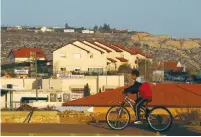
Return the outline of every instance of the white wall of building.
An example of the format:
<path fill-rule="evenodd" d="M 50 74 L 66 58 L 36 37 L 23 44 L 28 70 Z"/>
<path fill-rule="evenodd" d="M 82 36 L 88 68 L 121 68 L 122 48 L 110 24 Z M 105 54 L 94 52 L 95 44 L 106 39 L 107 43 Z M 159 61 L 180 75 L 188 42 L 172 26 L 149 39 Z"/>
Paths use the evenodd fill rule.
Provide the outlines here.
<path fill-rule="evenodd" d="M 64 29 L 64 32 L 67 33 L 72 33 L 76 31 L 73 29 Z"/>

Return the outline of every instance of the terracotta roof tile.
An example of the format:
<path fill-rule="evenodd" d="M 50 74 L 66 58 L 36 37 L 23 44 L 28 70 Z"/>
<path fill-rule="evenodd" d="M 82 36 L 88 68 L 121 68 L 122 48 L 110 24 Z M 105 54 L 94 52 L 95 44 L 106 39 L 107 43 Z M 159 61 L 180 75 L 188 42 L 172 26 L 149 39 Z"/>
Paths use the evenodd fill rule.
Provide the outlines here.
<path fill-rule="evenodd" d="M 124 46 L 117 44 L 111 44 L 129 53 L 133 55 L 136 55 L 137 53 Z"/>
<path fill-rule="evenodd" d="M 128 60 L 122 57 L 115 57 L 122 62 L 128 62 Z"/>
<path fill-rule="evenodd" d="M 97 44 L 93 42 L 87 41 L 87 42 L 92 44 L 106 51 L 107 52 L 112 52 L 112 51 Z"/>
<path fill-rule="evenodd" d="M 152 89 L 153 93 L 152 103 L 151 101 L 148 106 L 156 106 L 161 105 L 167 107 L 189 107 L 187 106 L 194 107 L 201 107 L 201 85 L 199 84 L 159 84 L 155 85 L 150 85 Z M 124 86 L 111 91 L 107 91 L 87 97 L 68 102 L 62 104 L 65 106 L 101 106 L 101 107 L 105 106 L 109 106 L 118 105 L 123 101 L 124 97 L 121 92 L 126 86 Z M 129 95 L 131 99 L 135 99 L 135 95 Z"/>
<path fill-rule="evenodd" d="M 117 61 L 111 58 L 107 58 L 108 60 L 114 63 L 118 62 Z"/>
<path fill-rule="evenodd" d="M 46 57 L 42 49 L 40 48 L 21 48 L 17 50 L 12 50 L 9 54 L 9 56 L 12 52 L 13 54 L 16 58 L 29 58 L 30 57 L 30 53 L 32 52 L 36 52 L 36 56 L 39 58 L 43 58 L 42 57 L 46 58 Z"/>
<path fill-rule="evenodd" d="M 144 53 L 140 50 L 136 48 L 130 48 L 131 50 L 143 56 L 145 56 L 145 53 Z"/>
<path fill-rule="evenodd" d="M 180 70 L 181 70 L 181 68 L 177 68 L 177 62 L 161 62 L 159 65 L 160 68 L 164 68 L 165 71 L 170 71 L 173 70 L 171 71 L 177 70 L 175 71 Z"/>
<path fill-rule="evenodd" d="M 116 51 L 117 52 L 121 52 L 123 51 L 118 48 L 114 46 L 113 46 L 110 44 L 109 43 L 98 40 L 95 42 L 97 42 L 110 48 Z"/>

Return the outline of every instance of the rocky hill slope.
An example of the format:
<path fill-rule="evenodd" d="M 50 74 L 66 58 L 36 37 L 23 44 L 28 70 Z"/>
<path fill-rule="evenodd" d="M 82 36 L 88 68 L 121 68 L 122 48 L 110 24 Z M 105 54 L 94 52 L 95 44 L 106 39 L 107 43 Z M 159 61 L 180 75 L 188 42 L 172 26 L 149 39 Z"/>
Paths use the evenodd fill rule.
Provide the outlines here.
<path fill-rule="evenodd" d="M 45 52 L 48 58 L 48 59 L 52 59 L 52 51 L 58 47 L 63 46 L 73 40 L 79 39 L 80 40 L 95 40 L 97 39 L 113 43 L 117 43 L 122 44 L 129 47 L 136 47 L 151 53 L 155 60 L 171 61 L 175 60 L 180 62 L 188 67 L 193 70 L 201 69 L 201 39 L 184 39 L 180 40 L 171 38 L 167 36 L 152 36 L 151 34 L 143 32 L 137 32 L 133 34 L 118 34 L 104 33 L 86 34 L 76 33 L 68 34 L 60 32 L 43 33 L 39 32 L 37 33 L 33 32 L 19 31 L 1 31 L 1 41 L 2 45 L 1 50 L 1 64 L 5 64 L 9 62 L 7 56 L 12 49 L 17 49 L 21 47 L 41 47 Z"/>

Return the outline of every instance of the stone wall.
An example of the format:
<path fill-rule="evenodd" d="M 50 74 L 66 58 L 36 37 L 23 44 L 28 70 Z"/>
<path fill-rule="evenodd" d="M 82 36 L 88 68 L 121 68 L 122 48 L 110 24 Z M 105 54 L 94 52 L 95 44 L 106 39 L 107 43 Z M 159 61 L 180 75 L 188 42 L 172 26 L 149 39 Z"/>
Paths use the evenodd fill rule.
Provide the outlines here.
<path fill-rule="evenodd" d="M 60 119 L 58 113 L 59 112 L 53 111 L 35 111 L 32 116 L 31 121 L 30 119 L 30 123 L 60 123 Z M 24 121 L 27 117 L 30 112 L 28 111 L 4 111 L 6 112 L 1 112 L 1 122 L 4 123 L 23 123 Z"/>
<path fill-rule="evenodd" d="M 110 107 L 95 107 L 93 112 L 81 111 L 83 112 L 73 111 L 66 111 L 62 112 L 50 111 L 35 111 L 30 121 L 30 123 L 57 123 L 76 124 L 83 124 L 91 122 L 98 123 L 102 121 L 105 121 L 106 114 L 109 108 Z M 1 122 L 4 123 L 23 123 L 23 122 L 27 117 L 29 113 L 29 111 L 4 111 L 2 112 L 1 113 Z M 168 108 L 174 117 L 179 113 L 188 113 L 194 110 L 201 110 L 200 108 Z M 131 116 L 131 120 L 135 120 L 135 116 L 131 108 L 127 108 L 129 111 Z M 163 111 L 161 112 L 158 111 L 158 113 L 163 113 Z"/>

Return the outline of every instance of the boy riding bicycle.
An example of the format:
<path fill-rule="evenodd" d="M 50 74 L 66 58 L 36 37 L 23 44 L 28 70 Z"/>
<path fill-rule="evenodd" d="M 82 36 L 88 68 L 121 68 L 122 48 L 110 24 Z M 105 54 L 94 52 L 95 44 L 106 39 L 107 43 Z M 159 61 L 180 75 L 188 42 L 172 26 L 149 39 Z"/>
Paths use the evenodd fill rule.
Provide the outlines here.
<path fill-rule="evenodd" d="M 134 80 L 134 84 L 131 86 L 125 89 L 124 89 L 123 93 L 128 93 L 135 94 L 133 93 L 138 94 L 138 92 L 140 96 L 137 96 L 135 108 L 136 112 L 136 118 L 137 118 L 135 122 L 133 123 L 138 124 L 142 123 L 140 116 L 140 109 L 143 104 L 148 101 L 152 99 L 152 93 L 151 89 L 148 84 L 149 83 L 146 83 L 144 79 L 140 77 L 139 71 L 135 69 L 133 70 L 132 71 L 132 79 Z"/>

